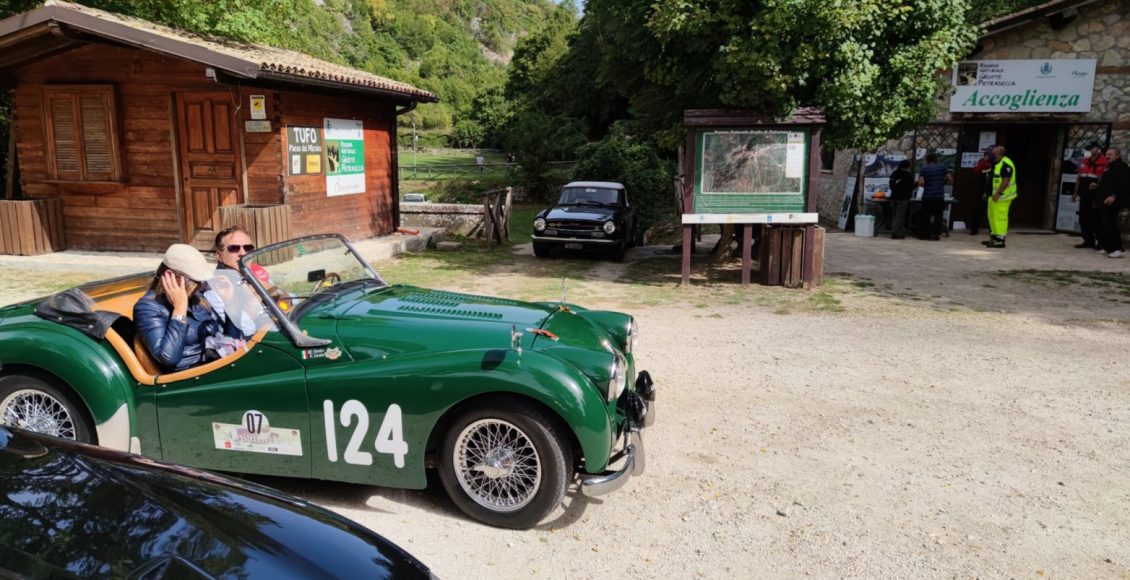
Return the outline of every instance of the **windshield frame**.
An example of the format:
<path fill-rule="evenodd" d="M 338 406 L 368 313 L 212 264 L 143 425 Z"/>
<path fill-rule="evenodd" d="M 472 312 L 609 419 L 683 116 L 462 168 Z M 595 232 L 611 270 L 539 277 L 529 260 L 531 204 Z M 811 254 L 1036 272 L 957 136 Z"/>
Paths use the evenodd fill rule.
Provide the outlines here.
<path fill-rule="evenodd" d="M 267 290 L 259 279 L 251 273 L 249 258 L 305 242 L 314 242 L 332 238 L 341 242 L 353 256 L 367 274 L 384 287 L 388 287 L 388 283 L 368 264 L 352 244 L 342 235 L 334 233 L 330 234 L 319 234 L 290 239 L 259 248 L 239 258 L 239 268 L 244 277 L 250 283 L 266 306 L 279 328 L 296 347 L 304 349 L 321 347 L 332 343 L 332 340 L 309 336 L 296 326 L 301 317 L 293 319 L 280 309 L 278 305 L 269 295 Z"/>

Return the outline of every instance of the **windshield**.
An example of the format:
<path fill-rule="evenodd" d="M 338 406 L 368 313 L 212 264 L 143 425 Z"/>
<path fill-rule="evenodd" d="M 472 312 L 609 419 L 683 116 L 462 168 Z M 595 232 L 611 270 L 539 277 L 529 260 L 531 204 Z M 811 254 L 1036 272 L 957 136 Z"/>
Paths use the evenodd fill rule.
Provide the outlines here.
<path fill-rule="evenodd" d="M 335 298 L 344 292 L 370 288 L 381 288 L 387 286 L 383 279 L 363 261 L 343 239 L 337 236 L 314 236 L 269 246 L 245 256 L 241 261 L 254 280 L 288 318 L 296 321 L 309 304 Z"/>
<path fill-rule="evenodd" d="M 260 297 L 239 272 L 229 269 L 217 269 L 211 279 L 207 281 L 204 293 L 205 298 L 216 313 L 229 319 L 239 328 L 245 337 L 251 337 L 259 330 L 266 328 L 272 331 L 277 329 Z"/>
<path fill-rule="evenodd" d="M 623 190 L 594 187 L 568 187 L 563 190 L 559 199 L 558 205 L 619 205 L 623 204 Z"/>

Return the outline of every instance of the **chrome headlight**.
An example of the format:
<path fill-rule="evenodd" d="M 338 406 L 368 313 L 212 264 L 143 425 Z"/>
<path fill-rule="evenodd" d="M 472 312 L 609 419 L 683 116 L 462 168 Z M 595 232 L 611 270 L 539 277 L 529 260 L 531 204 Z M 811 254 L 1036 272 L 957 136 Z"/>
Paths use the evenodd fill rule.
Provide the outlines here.
<path fill-rule="evenodd" d="M 536 218 L 533 223 L 534 230 L 540 232 L 545 230 L 546 226 L 546 221 L 542 218 Z"/>
<path fill-rule="evenodd" d="M 627 384 L 627 362 L 624 356 L 615 350 L 612 355 L 612 361 L 609 368 L 610 374 L 610 379 L 607 388 L 608 400 L 611 401 L 618 399 L 625 389 Z"/>
<path fill-rule="evenodd" d="M 603 224 L 603 231 L 609 235 L 613 234 L 616 230 L 616 224 L 612 221 L 608 221 Z"/>
<path fill-rule="evenodd" d="M 628 334 L 627 339 L 625 342 L 625 352 L 630 353 L 634 352 L 639 340 L 639 325 L 635 318 L 631 317 L 628 323 Z"/>

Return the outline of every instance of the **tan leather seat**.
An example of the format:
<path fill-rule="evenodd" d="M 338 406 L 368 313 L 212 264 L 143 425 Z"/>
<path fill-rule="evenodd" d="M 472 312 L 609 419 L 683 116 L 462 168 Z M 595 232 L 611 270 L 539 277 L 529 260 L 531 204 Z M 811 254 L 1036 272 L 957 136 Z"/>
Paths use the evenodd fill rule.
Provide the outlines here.
<path fill-rule="evenodd" d="M 264 327 L 248 340 L 245 347 L 226 357 L 180 371 L 166 374 L 161 374 L 159 367 L 153 359 L 139 337 L 135 337 L 133 351 L 140 368 L 151 375 L 155 375 L 155 381 L 143 384 L 165 384 L 197 377 L 236 362 L 254 347 L 266 334 L 268 329 Z"/>
<path fill-rule="evenodd" d="M 105 338 L 117 353 L 131 375 L 139 384 L 148 385 L 152 385 L 156 384 L 156 373 L 143 366 L 135 353 L 135 349 L 130 346 L 117 332 L 111 328 L 106 333 Z"/>
<path fill-rule="evenodd" d="M 164 384 L 197 377 L 237 361 L 254 347 L 266 334 L 269 329 L 263 328 L 247 341 L 246 347 L 224 358 L 178 372 L 162 374 L 160 367 L 152 357 L 138 335 L 134 336 L 132 345 L 128 344 L 119 333 L 112 329 L 108 330 L 105 338 L 115 350 L 135 380 L 142 385 Z M 133 305 L 144 295 L 143 291 L 115 296 L 97 302 L 99 309 L 114 311 L 132 320 Z"/>
<path fill-rule="evenodd" d="M 147 373 L 151 375 L 161 375 L 159 366 L 152 358 L 142 341 L 140 336 L 135 336 L 133 343 L 133 353 L 141 368 Z"/>

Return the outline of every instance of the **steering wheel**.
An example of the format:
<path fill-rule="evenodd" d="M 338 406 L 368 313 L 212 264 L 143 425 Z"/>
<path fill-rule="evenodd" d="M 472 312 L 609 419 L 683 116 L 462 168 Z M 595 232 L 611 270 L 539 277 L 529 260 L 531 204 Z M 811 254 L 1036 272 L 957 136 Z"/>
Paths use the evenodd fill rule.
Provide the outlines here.
<path fill-rule="evenodd" d="M 293 307 L 293 299 L 288 293 L 277 286 L 272 286 L 267 292 L 271 300 L 275 302 L 284 313 L 288 313 Z"/>
<path fill-rule="evenodd" d="M 334 272 L 328 272 L 323 277 L 315 286 L 312 290 L 310 294 L 316 294 L 340 282 L 341 278 L 339 274 Z"/>

